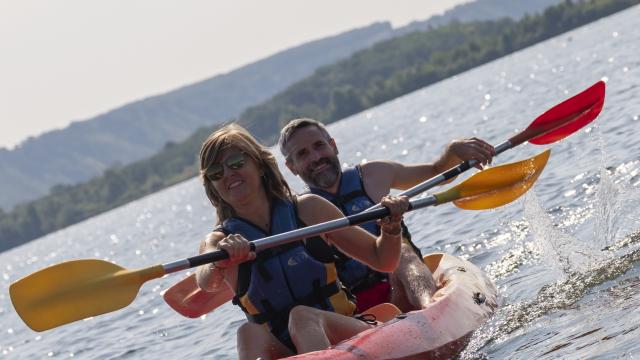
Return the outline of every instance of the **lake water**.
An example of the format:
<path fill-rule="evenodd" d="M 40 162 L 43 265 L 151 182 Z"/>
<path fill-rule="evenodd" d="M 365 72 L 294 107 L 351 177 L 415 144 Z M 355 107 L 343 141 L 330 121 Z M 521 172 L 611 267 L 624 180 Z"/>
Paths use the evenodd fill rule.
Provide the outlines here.
<path fill-rule="evenodd" d="M 552 144 L 552 157 L 532 192 L 519 201 L 492 211 L 463 211 L 450 204 L 410 213 L 407 222 L 423 253 L 442 251 L 464 257 L 482 267 L 498 284 L 504 305 L 488 323 L 476 332 L 462 359 L 598 358 L 640 358 L 640 243 L 638 206 L 640 202 L 640 144 L 636 139 L 640 122 L 640 7 L 635 7 L 351 117 L 329 127 L 340 148 L 341 162 L 354 163 L 377 159 L 393 159 L 404 162 L 432 161 L 451 139 L 476 135 L 496 144 L 511 136 L 547 109 L 601 79 L 607 78 L 607 99 L 601 116 L 590 126 L 562 142 Z M 0 254 L 0 358 L 15 359 L 202 359 L 235 359 L 235 330 L 245 320 L 240 310 L 228 304 L 205 317 L 191 320 L 174 313 L 162 300 L 162 291 L 183 276 L 178 274 L 145 283 L 133 304 L 119 311 L 38 333 L 26 328 L 12 308 L 7 290 L 10 283 L 43 267 L 75 258 L 102 258 L 128 268 L 138 268 L 196 255 L 200 239 L 213 227 L 214 214 L 197 179 L 193 179 L 97 217 Z M 519 160 L 541 152 L 545 147 L 526 144 L 502 154 L 495 163 Z M 287 178 L 298 191 L 302 184 L 286 172 Z"/>

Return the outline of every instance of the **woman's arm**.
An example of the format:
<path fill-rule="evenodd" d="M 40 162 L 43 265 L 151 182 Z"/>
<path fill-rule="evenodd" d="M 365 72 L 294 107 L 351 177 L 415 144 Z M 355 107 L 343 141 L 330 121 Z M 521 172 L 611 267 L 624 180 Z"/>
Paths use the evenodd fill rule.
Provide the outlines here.
<path fill-rule="evenodd" d="M 402 218 L 402 214 L 408 207 L 408 198 L 383 198 L 383 204 L 391 209 L 394 215 L 384 219 L 390 219 L 380 223 L 383 230 L 378 238 L 357 226 L 350 227 L 327 234 L 323 236 L 326 241 L 333 244 L 346 254 L 368 265 L 374 269 L 383 272 L 393 272 L 398 265 L 400 256 L 401 235 L 400 222 Z M 334 205 L 319 196 L 308 194 L 298 197 L 298 212 L 301 220 L 307 224 L 311 225 L 336 219 L 345 216 Z"/>
<path fill-rule="evenodd" d="M 226 269 L 216 267 L 213 263 L 204 265 L 197 268 L 196 273 L 196 279 L 199 287 L 203 290 L 209 292 L 214 292 L 219 290 L 223 285 L 224 275 Z M 218 232 L 211 232 L 201 242 L 199 252 L 201 254 L 219 250 L 217 244 L 226 236 L 222 233 Z"/>

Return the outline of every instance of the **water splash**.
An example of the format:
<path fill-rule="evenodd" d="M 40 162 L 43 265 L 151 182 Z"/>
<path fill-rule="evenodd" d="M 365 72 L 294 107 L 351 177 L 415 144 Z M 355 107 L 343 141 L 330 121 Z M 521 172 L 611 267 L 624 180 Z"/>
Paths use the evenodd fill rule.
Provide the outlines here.
<path fill-rule="evenodd" d="M 561 230 L 553 223 L 550 217 L 540 204 L 534 193 L 529 193 L 525 199 L 524 206 L 524 215 L 529 224 L 529 228 L 541 252 L 541 258 L 551 267 L 561 270 L 564 275 L 575 271 L 584 271 L 596 262 L 601 261 L 605 258 L 598 248 L 593 248 Z"/>
<path fill-rule="evenodd" d="M 615 257 L 598 263 L 582 272 L 570 272 L 565 279 L 543 287 L 539 290 L 535 299 L 520 302 L 501 307 L 491 321 L 490 321 L 477 330 L 469 345 L 461 355 L 461 359 L 481 359 L 486 357 L 480 350 L 492 344 L 507 341 L 511 334 L 530 325 L 538 319 L 553 311 L 572 308 L 588 292 L 595 287 L 606 282 L 617 278 L 624 274 L 640 261 L 640 249 L 636 248 L 619 257 Z M 637 247 L 640 243 L 640 231 L 630 235 L 612 247 L 618 249 Z"/>
<path fill-rule="evenodd" d="M 598 244 L 601 248 L 605 248 L 614 242 L 619 228 L 616 224 L 617 217 L 620 212 L 621 205 L 620 202 L 622 189 L 615 184 L 608 170 L 603 168 L 600 172 L 600 180 L 598 186 L 595 207 L 594 236 L 594 242 Z"/>

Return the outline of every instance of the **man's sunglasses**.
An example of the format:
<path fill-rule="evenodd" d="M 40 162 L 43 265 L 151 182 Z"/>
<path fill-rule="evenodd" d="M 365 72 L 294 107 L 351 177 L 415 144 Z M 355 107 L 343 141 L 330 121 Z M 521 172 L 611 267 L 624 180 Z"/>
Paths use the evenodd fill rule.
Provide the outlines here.
<path fill-rule="evenodd" d="M 236 170 L 240 169 L 244 166 L 246 161 L 245 154 L 240 152 L 229 155 L 224 161 L 224 165 L 231 170 Z M 222 163 L 214 163 L 206 169 L 205 176 L 211 181 L 219 181 L 224 175 L 224 167 Z"/>

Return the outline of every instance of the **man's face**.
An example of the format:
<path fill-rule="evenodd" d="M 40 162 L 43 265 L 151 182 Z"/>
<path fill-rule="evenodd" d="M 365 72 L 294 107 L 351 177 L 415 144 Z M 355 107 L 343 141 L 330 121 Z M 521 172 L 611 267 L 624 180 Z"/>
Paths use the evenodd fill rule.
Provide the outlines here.
<path fill-rule="evenodd" d="M 300 176 L 308 185 L 325 190 L 336 184 L 340 177 L 340 163 L 337 156 L 338 152 L 334 139 L 327 139 L 320 130 L 315 126 L 307 126 L 297 130 L 289 140 L 285 149 L 288 155 L 286 162 L 287 167 L 296 175 Z"/>

